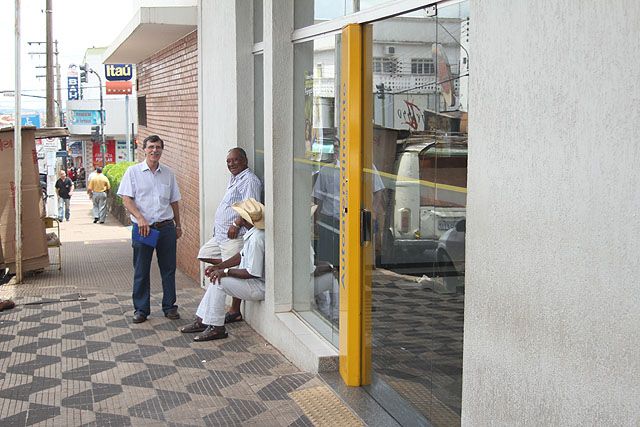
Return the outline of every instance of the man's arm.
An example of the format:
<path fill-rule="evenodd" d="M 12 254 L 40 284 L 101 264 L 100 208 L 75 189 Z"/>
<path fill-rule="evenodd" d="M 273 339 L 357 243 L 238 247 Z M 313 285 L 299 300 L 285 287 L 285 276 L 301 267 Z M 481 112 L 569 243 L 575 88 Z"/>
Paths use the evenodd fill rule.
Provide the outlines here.
<path fill-rule="evenodd" d="M 227 274 L 225 274 L 223 269 L 216 269 L 211 273 L 210 278 L 213 283 L 219 282 L 220 279 L 224 277 L 232 277 L 242 279 L 259 278 L 250 274 L 247 269 L 229 269 Z"/>
<path fill-rule="evenodd" d="M 218 264 L 214 265 L 210 265 L 206 267 L 205 272 L 205 276 L 210 277 L 214 271 L 239 265 L 241 258 L 241 254 L 237 252 L 237 254 L 226 260 Z"/>
<path fill-rule="evenodd" d="M 121 196 L 124 205 L 127 210 L 136 218 L 139 230 L 140 236 L 146 237 L 149 233 L 150 225 L 141 213 L 137 207 L 133 198 L 123 195 Z"/>
<path fill-rule="evenodd" d="M 176 237 L 179 238 L 182 236 L 182 232 L 179 207 L 179 202 L 177 201 L 170 204 L 173 211 L 174 217 L 174 221 L 176 225 Z"/>

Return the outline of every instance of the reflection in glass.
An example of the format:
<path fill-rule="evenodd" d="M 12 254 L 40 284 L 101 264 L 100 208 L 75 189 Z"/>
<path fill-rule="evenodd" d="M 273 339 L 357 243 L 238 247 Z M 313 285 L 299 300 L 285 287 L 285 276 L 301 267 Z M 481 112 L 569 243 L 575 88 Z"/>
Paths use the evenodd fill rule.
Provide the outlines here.
<path fill-rule="evenodd" d="M 335 106 L 339 76 L 335 73 L 339 68 L 338 54 L 339 36 L 328 36 L 312 41 L 296 44 L 294 48 L 294 253 L 294 309 L 320 333 L 337 346 L 338 308 L 338 287 L 337 276 L 340 268 L 338 259 L 339 231 L 338 217 L 339 213 L 339 169 L 335 166 L 338 152 L 337 135 L 338 120 Z"/>
<path fill-rule="evenodd" d="M 439 7 L 435 17 L 427 17 L 422 11 L 373 23 L 372 69 L 373 133 L 370 165 L 364 165 L 363 178 L 373 196 L 374 257 L 368 269 L 372 293 L 372 384 L 368 389 L 383 406 L 396 406 L 389 411 L 405 424 L 460 425 L 461 403 L 463 310 L 464 304 L 464 252 L 466 221 L 467 158 L 468 142 L 466 130 L 468 91 L 467 87 L 469 54 L 467 1 L 448 7 Z M 376 176 L 380 177 L 383 187 L 376 186 Z"/>

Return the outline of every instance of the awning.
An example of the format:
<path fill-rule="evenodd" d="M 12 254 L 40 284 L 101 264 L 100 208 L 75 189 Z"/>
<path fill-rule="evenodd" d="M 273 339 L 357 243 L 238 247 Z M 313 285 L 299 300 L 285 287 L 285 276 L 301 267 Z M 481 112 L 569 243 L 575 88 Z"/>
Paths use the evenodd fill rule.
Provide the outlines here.
<path fill-rule="evenodd" d="M 197 29 L 197 6 L 180 6 L 178 7 L 143 7 L 138 10 L 135 15 L 116 39 L 107 49 L 103 58 L 103 64 L 137 64 L 179 40 Z"/>

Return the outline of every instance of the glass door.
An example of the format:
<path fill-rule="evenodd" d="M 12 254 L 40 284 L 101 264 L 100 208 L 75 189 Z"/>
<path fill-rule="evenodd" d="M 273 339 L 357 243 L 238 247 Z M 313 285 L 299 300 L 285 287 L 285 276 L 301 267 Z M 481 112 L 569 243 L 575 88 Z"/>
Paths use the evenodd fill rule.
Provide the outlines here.
<path fill-rule="evenodd" d="M 467 171 L 467 118 L 469 46 L 468 35 L 468 3 L 464 1 L 446 6 L 419 10 L 363 26 L 362 67 L 363 100 L 362 115 L 361 193 L 362 257 L 364 266 L 362 278 L 362 381 L 371 395 L 403 425 L 459 426 L 461 410 L 465 240 Z"/>

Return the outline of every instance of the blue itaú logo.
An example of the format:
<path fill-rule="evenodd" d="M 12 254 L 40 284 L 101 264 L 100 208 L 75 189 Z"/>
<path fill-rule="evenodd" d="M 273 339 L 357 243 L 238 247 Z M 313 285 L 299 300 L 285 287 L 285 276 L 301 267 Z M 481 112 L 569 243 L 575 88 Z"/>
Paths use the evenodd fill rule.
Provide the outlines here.
<path fill-rule="evenodd" d="M 131 80 L 132 76 L 132 64 L 105 64 L 105 75 L 107 81 L 126 81 Z"/>

